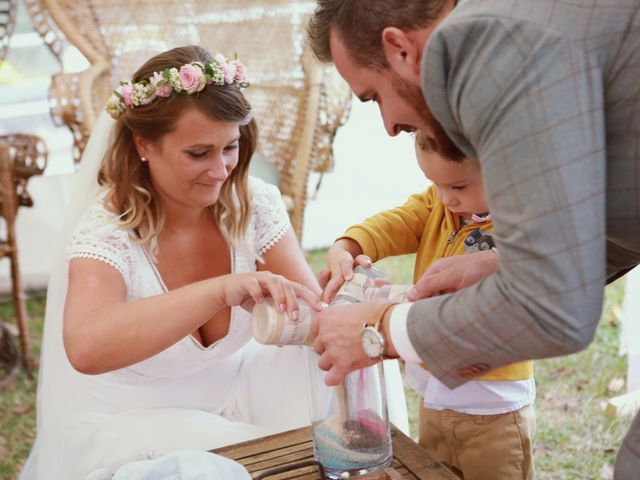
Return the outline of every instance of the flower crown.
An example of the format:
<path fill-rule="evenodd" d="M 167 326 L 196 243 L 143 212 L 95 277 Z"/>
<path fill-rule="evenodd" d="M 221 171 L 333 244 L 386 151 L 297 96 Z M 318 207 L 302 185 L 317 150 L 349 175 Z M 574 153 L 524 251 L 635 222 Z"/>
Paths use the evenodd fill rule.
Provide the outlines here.
<path fill-rule="evenodd" d="M 138 82 L 126 81 L 121 81 L 119 87 L 115 89 L 107 103 L 105 109 L 115 120 L 127 109 L 147 105 L 158 97 L 168 97 L 178 94 L 192 94 L 202 91 L 206 85 L 212 84 L 220 86 L 225 85 L 235 85 L 242 89 L 249 86 L 245 67 L 238 59 L 228 61 L 221 53 L 214 55 L 214 59 L 207 63 L 193 62 L 183 65 L 179 69 L 174 67 L 165 69 L 160 72 L 156 72 L 147 80 L 142 80 Z"/>

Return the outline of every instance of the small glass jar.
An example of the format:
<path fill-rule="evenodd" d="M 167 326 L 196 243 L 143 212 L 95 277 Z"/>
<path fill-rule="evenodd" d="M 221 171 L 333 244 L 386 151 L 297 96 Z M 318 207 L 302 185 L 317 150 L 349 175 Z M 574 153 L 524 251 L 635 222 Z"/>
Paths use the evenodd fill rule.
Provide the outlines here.
<path fill-rule="evenodd" d="M 286 312 L 278 312 L 271 301 L 266 301 L 263 303 L 255 305 L 252 311 L 252 327 L 254 338 L 260 343 L 270 345 L 276 345 L 280 346 L 289 345 L 312 345 L 315 338 L 312 334 L 311 329 L 312 321 L 316 313 L 308 304 L 301 300 L 298 300 L 298 319 L 291 319 Z"/>
<path fill-rule="evenodd" d="M 389 303 L 400 303 L 407 302 L 406 294 L 412 288 L 412 284 L 399 284 L 383 283 L 387 280 L 384 274 L 374 267 L 366 268 L 362 266 L 357 266 L 354 270 L 352 279 L 344 283 L 337 293 L 331 305 L 335 305 L 353 303 L 365 303 L 370 302 Z"/>
<path fill-rule="evenodd" d="M 373 287 L 368 287 L 364 294 L 364 301 L 367 302 L 392 303 L 403 303 L 407 302 L 407 295 L 409 291 L 414 285 L 408 284 L 389 284 L 391 283 Z"/>

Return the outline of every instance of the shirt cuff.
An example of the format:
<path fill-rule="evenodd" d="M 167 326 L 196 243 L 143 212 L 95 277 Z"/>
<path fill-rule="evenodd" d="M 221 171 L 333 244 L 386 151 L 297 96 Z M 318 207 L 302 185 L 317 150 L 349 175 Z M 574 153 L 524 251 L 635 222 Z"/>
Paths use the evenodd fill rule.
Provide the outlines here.
<path fill-rule="evenodd" d="M 420 363 L 422 360 L 414 348 L 410 341 L 407 326 L 407 322 L 408 312 L 414 303 L 402 303 L 393 308 L 389 320 L 389 332 L 393 346 L 400 357 L 407 362 L 415 362 Z"/>

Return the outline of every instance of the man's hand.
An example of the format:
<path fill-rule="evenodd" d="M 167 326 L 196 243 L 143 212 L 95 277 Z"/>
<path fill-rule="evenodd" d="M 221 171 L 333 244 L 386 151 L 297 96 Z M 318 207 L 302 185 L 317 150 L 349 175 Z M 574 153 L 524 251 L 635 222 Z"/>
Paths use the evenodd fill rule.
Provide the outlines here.
<path fill-rule="evenodd" d="M 314 321 L 312 328 L 316 335 L 316 339 L 314 343 L 314 349 L 320 356 L 318 364 L 319 368 L 328 372 L 325 378 L 325 383 L 330 386 L 339 384 L 345 378 L 347 374 L 355 370 L 373 365 L 377 362 L 367 357 L 361 346 L 361 335 L 363 327 L 372 316 L 380 312 L 380 304 L 354 304 L 352 305 L 342 305 L 328 308 L 318 314 Z"/>
<path fill-rule="evenodd" d="M 433 263 L 408 293 L 407 299 L 411 301 L 447 293 L 451 293 L 474 284 L 497 271 L 499 266 L 498 254 L 494 251 L 489 250 L 466 255 L 460 255 L 441 259 Z"/>

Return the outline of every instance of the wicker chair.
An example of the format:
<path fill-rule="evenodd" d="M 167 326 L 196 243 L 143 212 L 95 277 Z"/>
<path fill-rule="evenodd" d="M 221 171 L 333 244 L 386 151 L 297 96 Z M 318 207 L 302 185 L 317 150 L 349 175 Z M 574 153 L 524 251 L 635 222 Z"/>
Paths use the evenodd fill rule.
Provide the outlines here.
<path fill-rule="evenodd" d="M 20 206 L 32 206 L 33 202 L 27 190 L 27 184 L 29 177 L 43 173 L 47 160 L 47 151 L 43 140 L 36 135 L 20 134 L 0 135 L 0 214 L 5 224 L 5 238 L 0 238 L 0 258 L 9 258 L 11 265 L 12 296 L 20 342 L 20 357 L 12 343 L 12 339 L 6 327 L 0 321 L 0 363 L 9 366 L 10 372 L 6 380 L 15 376 L 21 358 L 24 367 L 28 372 L 31 364 L 27 327 L 27 315 L 24 294 L 21 283 L 15 225 L 16 215 Z M 4 60 L 8 52 L 10 39 L 15 26 L 16 0 L 0 0 L 0 65 Z"/>
<path fill-rule="evenodd" d="M 334 70 L 320 66 L 314 59 L 305 41 L 305 20 L 316 2 L 295 0 L 130 0 L 126 2 L 110 0 L 25 0 L 36 29 L 59 60 L 67 42 L 75 46 L 90 61 L 91 67 L 77 74 L 55 75 L 50 95 L 54 117 L 71 128 L 75 141 L 74 158 L 78 161 L 98 114 L 111 91 L 119 80 L 129 78 L 137 66 L 153 54 L 176 46 L 198 44 L 230 56 L 236 52 L 248 68 L 252 86 L 245 92 L 253 106 L 261 134 L 259 151 L 277 166 L 280 173 L 280 189 L 287 203 L 296 235 L 301 236 L 309 171 L 326 172 L 332 168 L 332 143 L 336 130 L 344 121 L 349 110 L 350 91 Z"/>
<path fill-rule="evenodd" d="M 25 295 L 21 285 L 21 279 L 18 258 L 18 244 L 16 238 L 15 222 L 19 206 L 33 207 L 33 201 L 27 190 L 27 183 L 30 176 L 43 174 L 47 161 L 47 151 L 43 140 L 36 135 L 22 134 L 11 134 L 9 135 L 0 135 L 0 215 L 6 224 L 6 238 L 0 239 L 0 258 L 9 258 L 11 266 L 12 296 L 17 324 L 20 338 L 20 348 L 23 366 L 29 371 L 31 362 L 27 328 L 27 314 L 25 302 Z"/>

